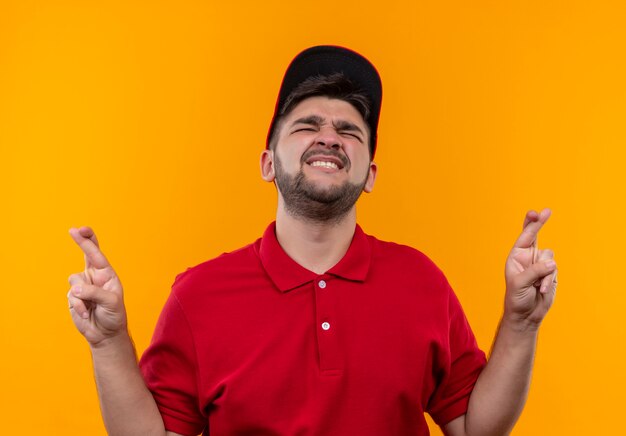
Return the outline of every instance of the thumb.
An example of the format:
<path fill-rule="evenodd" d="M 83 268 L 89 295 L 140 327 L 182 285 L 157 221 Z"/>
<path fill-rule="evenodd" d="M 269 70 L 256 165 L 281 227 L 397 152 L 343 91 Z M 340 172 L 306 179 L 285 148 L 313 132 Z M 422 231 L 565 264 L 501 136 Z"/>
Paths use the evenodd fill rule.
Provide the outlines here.
<path fill-rule="evenodd" d="M 556 262 L 552 259 L 548 259 L 548 260 L 536 263 L 531 265 L 525 270 L 513 278 L 513 284 L 515 289 L 520 289 L 528 287 L 539 281 L 550 274 L 552 274 L 556 269 Z"/>
<path fill-rule="evenodd" d="M 72 287 L 71 292 L 72 296 L 88 302 L 92 302 L 112 311 L 117 311 L 122 306 L 121 295 L 104 289 L 94 285 L 83 283 Z"/>

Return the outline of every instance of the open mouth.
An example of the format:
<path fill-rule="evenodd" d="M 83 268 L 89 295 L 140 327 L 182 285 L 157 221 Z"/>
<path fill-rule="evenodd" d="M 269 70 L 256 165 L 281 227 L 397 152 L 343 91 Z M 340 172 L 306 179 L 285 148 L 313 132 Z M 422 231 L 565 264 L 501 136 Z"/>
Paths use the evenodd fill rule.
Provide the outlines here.
<path fill-rule="evenodd" d="M 315 167 L 322 167 L 332 169 L 339 169 L 339 167 L 336 163 L 332 162 L 322 161 L 314 161 L 309 164 L 309 165 Z"/>
<path fill-rule="evenodd" d="M 345 167 L 345 163 L 341 158 L 334 155 L 327 155 L 318 153 L 309 157 L 305 160 L 305 163 L 313 167 L 323 168 L 335 170 L 340 170 Z"/>

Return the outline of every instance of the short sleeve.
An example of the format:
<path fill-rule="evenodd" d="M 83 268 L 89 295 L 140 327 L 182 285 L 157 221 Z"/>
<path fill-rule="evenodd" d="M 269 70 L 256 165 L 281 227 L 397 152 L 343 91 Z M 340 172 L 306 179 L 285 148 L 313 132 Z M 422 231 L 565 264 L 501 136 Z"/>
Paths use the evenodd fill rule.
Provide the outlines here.
<path fill-rule="evenodd" d="M 476 340 L 459 302 L 455 294 L 448 285 L 449 292 L 448 305 L 448 322 L 447 349 L 443 350 L 442 364 L 439 370 L 437 387 L 428 404 L 427 411 L 438 425 L 442 426 L 454 419 L 466 413 L 470 396 L 476 381 L 486 363 L 485 353 L 479 349 Z"/>
<path fill-rule="evenodd" d="M 167 430 L 186 435 L 199 435 L 206 426 L 207 418 L 199 406 L 198 393 L 199 378 L 197 360 L 192 334 L 187 319 L 175 294 L 172 292 L 163 309 L 156 326 L 151 343 L 140 360 L 140 368 L 147 386 L 153 395 Z"/>

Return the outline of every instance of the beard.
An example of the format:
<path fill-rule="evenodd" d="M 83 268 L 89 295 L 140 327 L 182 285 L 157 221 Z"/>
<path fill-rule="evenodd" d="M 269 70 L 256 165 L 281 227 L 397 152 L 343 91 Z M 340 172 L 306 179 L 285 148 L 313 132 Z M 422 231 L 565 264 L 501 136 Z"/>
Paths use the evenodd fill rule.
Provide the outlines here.
<path fill-rule="evenodd" d="M 278 153 L 274 152 L 276 184 L 284 200 L 286 212 L 297 218 L 320 223 L 330 222 L 335 223 L 340 221 L 354 206 L 363 191 L 367 180 L 367 176 L 360 184 L 346 182 L 340 185 L 335 185 L 325 188 L 320 188 L 306 178 L 302 166 L 306 164 L 307 153 L 302 157 L 300 170 L 294 175 L 288 174 L 283 168 Z M 325 154 L 334 156 L 342 160 L 345 168 L 348 163 L 345 157 L 332 152 L 321 153 L 317 150 L 316 154 Z"/>

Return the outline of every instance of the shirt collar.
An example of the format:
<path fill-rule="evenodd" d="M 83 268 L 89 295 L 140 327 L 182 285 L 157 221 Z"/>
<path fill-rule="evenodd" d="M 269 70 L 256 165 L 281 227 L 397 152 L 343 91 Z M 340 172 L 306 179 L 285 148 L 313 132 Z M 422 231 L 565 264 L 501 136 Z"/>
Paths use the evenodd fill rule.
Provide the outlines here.
<path fill-rule="evenodd" d="M 260 241 L 256 245 L 258 255 L 265 270 L 276 287 L 282 292 L 287 292 L 314 280 L 318 275 L 312 271 L 308 270 L 297 263 L 287 255 L 280 245 L 276 237 L 276 225 L 274 221 L 266 229 Z M 348 250 L 342 259 L 326 273 L 352 281 L 365 281 L 371 260 L 371 249 L 368 238 L 359 225 L 356 225 L 354 236 Z"/>

